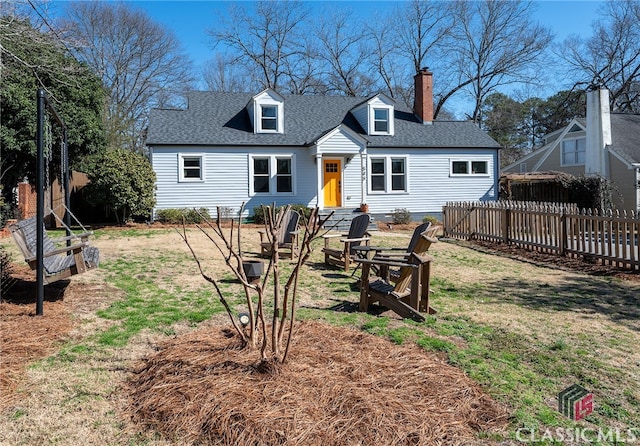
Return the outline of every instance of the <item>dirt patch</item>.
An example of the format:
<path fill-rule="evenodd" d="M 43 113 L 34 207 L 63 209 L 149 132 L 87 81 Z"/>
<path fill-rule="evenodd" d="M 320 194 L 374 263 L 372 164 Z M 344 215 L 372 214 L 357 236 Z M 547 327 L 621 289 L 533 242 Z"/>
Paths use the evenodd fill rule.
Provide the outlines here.
<path fill-rule="evenodd" d="M 200 330 L 164 343 L 158 353 L 142 361 L 124 391 L 131 395 L 129 410 L 134 421 L 154 428 L 168 436 L 199 444 L 249 445 L 264 444 L 297 445 L 394 444 L 474 444 L 478 433 L 503 429 L 507 422 L 507 412 L 489 397 L 462 372 L 415 346 L 392 346 L 388 341 L 354 330 L 331 326 L 318 322 L 302 322 L 297 325 L 289 361 L 266 374 L 256 369 L 257 355 L 241 348 L 236 338 L 223 331 Z"/>

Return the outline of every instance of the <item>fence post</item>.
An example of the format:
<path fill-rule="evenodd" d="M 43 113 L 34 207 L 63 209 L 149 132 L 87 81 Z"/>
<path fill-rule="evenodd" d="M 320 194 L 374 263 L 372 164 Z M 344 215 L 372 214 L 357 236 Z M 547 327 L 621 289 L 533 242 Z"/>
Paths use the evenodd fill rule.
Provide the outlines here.
<path fill-rule="evenodd" d="M 567 247 L 567 229 L 566 214 L 566 210 L 563 206 L 561 209 L 560 224 L 560 231 L 558 243 L 559 247 L 559 253 L 561 256 L 565 256 Z"/>
<path fill-rule="evenodd" d="M 447 207 L 450 203 L 445 203 L 445 207 L 444 205 L 442 211 L 443 232 L 443 237 L 447 237 L 448 236 L 447 231 L 448 226 L 447 217 Z"/>
<path fill-rule="evenodd" d="M 503 216 L 502 229 L 501 227 L 502 233 L 502 239 L 503 243 L 508 244 L 509 242 L 509 235 L 510 219 L 510 215 L 511 213 L 509 208 L 505 206 L 503 209 Z"/>
<path fill-rule="evenodd" d="M 475 236 L 478 228 L 477 221 L 477 217 L 476 206 L 472 204 L 470 208 L 469 221 L 470 225 L 469 229 L 468 240 L 472 240 L 476 238 Z"/>

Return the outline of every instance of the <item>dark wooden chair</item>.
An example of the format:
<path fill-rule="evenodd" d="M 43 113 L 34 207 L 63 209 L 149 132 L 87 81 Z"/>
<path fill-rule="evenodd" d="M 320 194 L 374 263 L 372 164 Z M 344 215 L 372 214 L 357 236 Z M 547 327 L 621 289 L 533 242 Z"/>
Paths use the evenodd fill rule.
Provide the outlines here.
<path fill-rule="evenodd" d="M 99 263 L 99 250 L 89 245 L 90 232 L 54 239 L 50 238 L 44 230 L 43 247 L 44 284 L 48 284 L 74 275 L 83 273 L 97 267 Z M 37 221 L 35 216 L 10 225 L 10 230 L 17 245 L 32 270 L 37 270 Z M 68 241 L 72 242 L 70 246 L 55 244 Z"/>
<path fill-rule="evenodd" d="M 380 260 L 385 260 L 390 261 L 395 260 L 406 261 L 408 258 L 411 252 L 413 252 L 418 242 L 423 235 L 426 236 L 429 241 L 428 249 L 430 245 L 437 242 L 435 235 L 438 229 L 436 226 L 432 226 L 428 221 L 415 228 L 409 243 L 406 249 L 400 248 L 382 248 L 378 250 L 375 259 Z M 383 268 L 383 271 L 387 274 L 386 279 L 395 282 L 399 279 L 400 273 L 400 268 Z"/>
<path fill-rule="evenodd" d="M 283 218 L 282 224 L 277 234 L 277 242 L 278 250 L 288 250 L 292 260 L 298 257 L 299 249 L 298 239 L 299 231 L 300 214 L 296 211 L 292 210 L 289 208 L 286 215 Z M 267 239 L 265 230 L 259 230 L 260 237 L 261 253 L 262 257 L 271 257 L 272 243 Z"/>
<path fill-rule="evenodd" d="M 422 233 L 412 251 L 405 259 L 356 259 L 356 262 L 362 263 L 362 276 L 360 282 L 361 291 L 360 296 L 359 311 L 367 312 L 369 305 L 377 302 L 381 305 L 390 309 L 404 318 L 408 318 L 420 322 L 424 321 L 425 317 L 422 313 L 433 314 L 437 312 L 429 305 L 430 281 L 430 270 L 432 259 L 426 252 L 435 239 L 428 237 Z M 399 274 L 395 282 L 389 279 L 388 268 L 398 268 Z M 374 267 L 380 271 L 379 275 L 370 274 L 374 271 Z"/>
<path fill-rule="evenodd" d="M 368 245 L 370 240 L 367 230 L 370 220 L 369 214 L 362 214 L 352 219 L 348 234 L 326 234 L 323 236 L 324 240 L 324 247 L 322 251 L 325 255 L 325 263 L 329 265 L 334 265 L 343 268 L 347 273 L 351 264 L 356 257 L 356 253 L 353 248 L 362 244 Z M 340 237 L 340 241 L 343 245 L 340 249 L 330 246 L 330 239 Z"/>
<path fill-rule="evenodd" d="M 426 222 L 416 227 L 414 231 L 407 247 L 406 248 L 400 247 L 389 247 L 379 248 L 377 252 L 376 257 L 383 258 L 405 258 L 412 252 L 420 237 L 422 233 L 426 231 L 430 228 L 431 224 L 430 222 Z"/>

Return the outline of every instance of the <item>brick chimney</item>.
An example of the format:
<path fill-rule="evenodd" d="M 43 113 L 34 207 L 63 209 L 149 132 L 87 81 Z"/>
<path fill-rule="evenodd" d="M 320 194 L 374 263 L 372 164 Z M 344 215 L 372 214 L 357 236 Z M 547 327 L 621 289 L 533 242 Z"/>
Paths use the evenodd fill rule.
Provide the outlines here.
<path fill-rule="evenodd" d="M 423 124 L 430 124 L 433 120 L 433 82 L 432 77 L 433 73 L 429 71 L 427 67 L 420 69 L 414 77 L 414 84 L 415 88 L 414 99 L 414 113 L 419 117 Z"/>

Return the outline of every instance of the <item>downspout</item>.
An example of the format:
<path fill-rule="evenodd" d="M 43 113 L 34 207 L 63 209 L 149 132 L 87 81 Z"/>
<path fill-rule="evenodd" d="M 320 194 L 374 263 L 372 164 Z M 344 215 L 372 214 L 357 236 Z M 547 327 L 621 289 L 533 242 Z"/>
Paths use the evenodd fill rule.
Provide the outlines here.
<path fill-rule="evenodd" d="M 317 175 L 317 189 L 316 206 L 320 209 L 324 210 L 324 201 L 322 201 L 322 207 L 321 205 L 321 201 L 320 199 L 322 191 L 322 154 L 317 154 L 315 155 Z"/>
<path fill-rule="evenodd" d="M 365 145 L 363 150 L 360 152 L 361 174 L 361 198 L 360 203 L 366 203 L 366 192 L 367 170 L 367 146 Z"/>
<path fill-rule="evenodd" d="M 637 216 L 640 212 L 640 163 L 634 163 L 630 166 L 635 170 L 635 183 L 636 205 L 636 210 Z"/>

